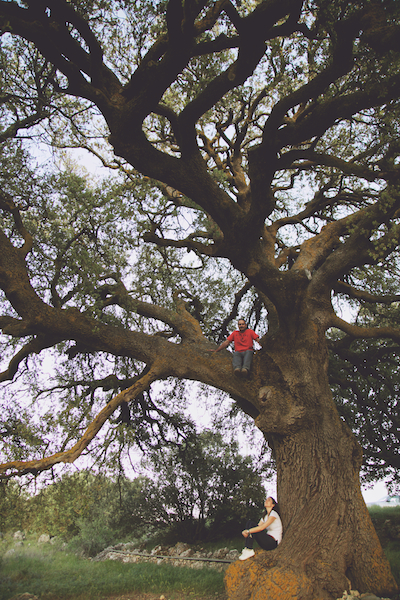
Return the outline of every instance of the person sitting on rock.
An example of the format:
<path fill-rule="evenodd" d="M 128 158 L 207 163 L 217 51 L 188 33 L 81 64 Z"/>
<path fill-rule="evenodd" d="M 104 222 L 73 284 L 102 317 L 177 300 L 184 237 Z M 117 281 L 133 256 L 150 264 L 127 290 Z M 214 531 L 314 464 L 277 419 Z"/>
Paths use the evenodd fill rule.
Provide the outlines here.
<path fill-rule="evenodd" d="M 252 521 L 248 521 L 246 525 L 246 529 L 241 532 L 246 539 L 245 547 L 239 557 L 239 560 L 245 560 L 255 555 L 253 548 L 254 541 L 255 539 L 261 548 L 268 551 L 275 549 L 282 539 L 283 528 L 279 513 L 279 509 L 276 501 L 271 497 L 267 497 L 264 504 L 266 512 L 257 525 Z"/>

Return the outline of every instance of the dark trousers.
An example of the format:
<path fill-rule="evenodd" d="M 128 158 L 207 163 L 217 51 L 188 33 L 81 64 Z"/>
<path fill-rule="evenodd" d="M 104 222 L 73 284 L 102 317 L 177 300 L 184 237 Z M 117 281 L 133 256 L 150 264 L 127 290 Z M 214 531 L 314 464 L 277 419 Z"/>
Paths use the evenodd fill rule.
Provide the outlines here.
<path fill-rule="evenodd" d="M 258 543 L 261 548 L 265 550 L 274 550 L 277 546 L 277 541 L 273 537 L 268 534 L 266 530 L 260 531 L 262 532 L 253 533 L 246 538 L 245 543 L 245 548 L 253 549 L 254 539 Z M 248 521 L 246 525 L 245 529 L 249 529 L 257 526 L 258 524 L 252 521 Z"/>

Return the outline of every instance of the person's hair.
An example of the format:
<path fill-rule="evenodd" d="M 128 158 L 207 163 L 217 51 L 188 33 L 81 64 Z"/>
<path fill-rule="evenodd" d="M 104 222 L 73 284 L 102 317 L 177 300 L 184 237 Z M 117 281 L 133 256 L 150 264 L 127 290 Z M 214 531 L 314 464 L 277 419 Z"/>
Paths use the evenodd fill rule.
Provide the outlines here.
<path fill-rule="evenodd" d="M 271 496 L 270 497 L 271 499 L 274 504 L 273 510 L 280 516 L 280 511 L 279 506 L 276 500 Z"/>
<path fill-rule="evenodd" d="M 239 319 L 238 317 L 238 322 L 241 321 L 243 321 L 246 325 L 247 327 L 247 323 L 246 319 L 245 319 L 241 317 Z"/>
<path fill-rule="evenodd" d="M 276 500 L 271 496 L 267 496 L 267 498 L 271 498 L 272 501 L 274 505 L 272 510 L 274 510 L 280 517 L 280 511 L 279 506 Z M 263 516 L 264 518 L 267 514 L 267 510 L 265 510 Z"/>

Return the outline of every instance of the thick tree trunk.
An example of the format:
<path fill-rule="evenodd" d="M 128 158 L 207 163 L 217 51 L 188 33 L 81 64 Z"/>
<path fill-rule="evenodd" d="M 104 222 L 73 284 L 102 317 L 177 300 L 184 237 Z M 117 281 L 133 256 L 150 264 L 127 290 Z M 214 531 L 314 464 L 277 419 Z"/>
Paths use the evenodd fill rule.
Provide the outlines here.
<path fill-rule="evenodd" d="M 362 460 L 362 452 L 357 442 L 345 423 L 340 419 L 333 402 L 327 379 L 327 352 L 321 336 L 318 343 L 315 328 L 312 343 L 309 335 L 299 336 L 303 342 L 290 344 L 274 341 L 255 365 L 255 377 L 269 384 L 260 388 L 260 413 L 255 422 L 264 433 L 273 450 L 277 466 L 278 498 L 284 526 L 284 538 L 277 550 L 270 552 L 259 551 L 254 558 L 232 564 L 225 575 L 229 600 L 311 600 L 340 598 L 345 590 L 357 589 L 361 592 L 369 591 L 379 595 L 392 595 L 397 587 L 371 521 L 360 491 L 359 470 Z"/>

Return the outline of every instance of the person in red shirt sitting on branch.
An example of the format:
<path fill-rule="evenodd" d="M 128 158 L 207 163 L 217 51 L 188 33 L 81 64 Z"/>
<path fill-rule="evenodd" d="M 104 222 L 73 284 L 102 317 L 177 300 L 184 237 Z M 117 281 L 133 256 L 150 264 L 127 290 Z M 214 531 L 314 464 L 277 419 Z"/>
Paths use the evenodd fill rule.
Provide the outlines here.
<path fill-rule="evenodd" d="M 245 377 L 248 377 L 250 371 L 254 350 L 253 341 L 259 339 L 259 336 L 252 330 L 248 328 L 244 319 L 238 319 L 238 329 L 231 333 L 225 341 L 221 343 L 219 347 L 214 350 L 210 350 L 210 352 L 218 352 L 223 349 L 227 348 L 232 341 L 234 342 L 234 352 L 232 362 L 233 369 L 235 374 Z"/>

